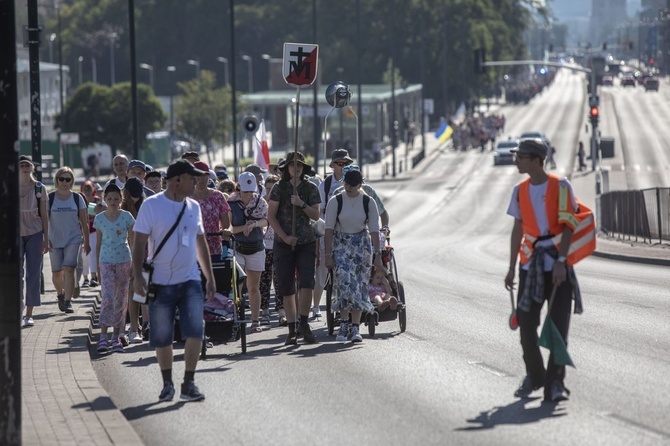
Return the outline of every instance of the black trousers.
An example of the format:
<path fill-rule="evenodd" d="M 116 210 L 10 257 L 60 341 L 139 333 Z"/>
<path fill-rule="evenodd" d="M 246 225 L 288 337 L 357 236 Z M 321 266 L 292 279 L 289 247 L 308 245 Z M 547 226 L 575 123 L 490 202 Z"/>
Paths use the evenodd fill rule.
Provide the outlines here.
<path fill-rule="evenodd" d="M 529 313 L 517 308 L 517 316 L 520 332 L 520 338 L 527 375 L 531 380 L 535 388 L 545 386 L 545 393 L 549 391 L 551 383 L 557 380 L 563 382 L 566 373 L 565 366 L 555 365 L 551 354 L 546 368 L 540 351 L 538 329 L 540 322 L 541 311 L 544 301 L 549 301 L 553 287 L 552 282 L 552 272 L 544 272 L 545 287 L 542 304 L 533 300 Z M 557 289 L 551 311 L 551 317 L 567 345 L 568 334 L 572 307 L 572 285 L 567 279 Z M 519 291 L 517 299 L 520 299 L 528 272 L 520 269 L 519 278 Z"/>

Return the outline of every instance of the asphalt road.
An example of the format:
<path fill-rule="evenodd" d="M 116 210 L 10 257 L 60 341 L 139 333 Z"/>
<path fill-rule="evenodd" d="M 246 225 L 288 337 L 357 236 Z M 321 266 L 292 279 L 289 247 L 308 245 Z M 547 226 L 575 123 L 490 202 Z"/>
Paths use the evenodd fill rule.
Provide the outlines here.
<path fill-rule="evenodd" d="M 326 333 L 325 320 L 311 324 L 320 342 L 312 346 L 283 347 L 285 329 L 276 327 L 248 337 L 248 353 L 241 355 L 239 343 L 214 347 L 200 367 L 195 379 L 207 398 L 201 403 L 156 403 L 162 380 L 152 351 L 145 345 L 129 347 L 125 353 L 94 359 L 94 366 L 102 384 L 147 445 L 272 444 L 365 444 L 396 445 L 419 444 L 562 444 L 653 445 L 670 443 L 670 324 L 669 278 L 667 268 L 588 258 L 577 266 L 586 312 L 573 318 L 568 348 L 577 368 L 569 370 L 566 384 L 572 391 L 571 400 L 557 405 L 541 403 L 541 392 L 527 400 L 517 400 L 512 394 L 525 373 L 517 333 L 508 329 L 509 297 L 502 284 L 507 265 L 511 219 L 505 214 L 513 185 L 522 178 L 513 166 L 494 167 L 491 153 L 444 151 L 412 179 L 374 183 L 388 204 L 400 275 L 404 283 L 408 305 L 407 332 L 400 334 L 396 321 L 379 324 L 376 337 L 358 345 L 338 343 Z M 584 98 L 583 76 L 560 73 L 553 87 L 526 106 L 505 107 L 510 136 L 529 130 L 545 130 L 557 148 L 558 172 L 572 173 L 576 143 L 583 136 Z M 179 381 L 184 370 L 180 349 L 176 349 L 175 381 Z"/>

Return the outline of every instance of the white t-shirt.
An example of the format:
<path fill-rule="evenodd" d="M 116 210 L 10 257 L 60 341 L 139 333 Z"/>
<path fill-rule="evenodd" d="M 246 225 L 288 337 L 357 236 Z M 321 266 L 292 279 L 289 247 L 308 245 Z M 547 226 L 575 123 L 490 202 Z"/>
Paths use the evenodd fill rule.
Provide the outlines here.
<path fill-rule="evenodd" d="M 334 174 L 331 175 L 332 180 L 330 182 L 330 190 L 325 192 L 325 186 L 327 182 L 327 176 L 318 186 L 318 188 L 321 200 L 320 207 L 323 216 L 328 201 L 332 196 L 334 191 L 343 185 L 344 175 L 342 175 L 340 179 L 336 179 Z"/>
<path fill-rule="evenodd" d="M 363 201 L 364 193 L 360 192 L 356 197 L 352 198 L 345 193 L 339 194 L 343 199 L 342 207 L 338 218 L 337 211 L 338 205 L 336 196 L 331 197 L 326 208 L 325 229 L 336 229 L 340 232 L 350 234 L 361 232 L 367 227 L 370 232 L 379 232 L 379 216 L 377 206 L 373 199 L 369 199 L 368 212 L 368 224 L 365 223 L 366 217 Z"/>
<path fill-rule="evenodd" d="M 529 190 L 530 198 L 536 221 L 541 235 L 550 235 L 545 203 L 548 180 L 543 183 L 538 185 L 529 184 Z M 521 213 L 518 194 L 519 194 L 519 185 L 515 185 L 512 196 L 507 212 L 507 214 L 517 219 L 521 220 Z M 568 187 L 573 207 L 576 213 L 578 208 L 571 185 L 567 179 L 564 178 L 559 180 L 559 187 L 564 186 Z M 551 256 L 547 254 L 544 259 L 545 271 L 553 271 L 554 260 Z M 554 245 L 550 239 L 537 242 L 536 246 L 548 247 Z M 523 269 L 528 269 L 529 264 L 522 265 Z"/>
<path fill-rule="evenodd" d="M 191 198 L 186 198 L 186 209 L 178 226 L 160 251 L 154 260 L 153 253 L 175 222 L 185 202 L 176 202 L 169 199 L 161 192 L 146 199 L 140 208 L 134 228 L 135 232 L 149 235 L 149 262 L 153 261 L 154 271 L 152 278 L 153 282 L 160 285 L 172 285 L 181 283 L 191 280 L 200 280 L 200 274 L 197 263 L 196 235 L 205 233 L 199 204 Z"/>

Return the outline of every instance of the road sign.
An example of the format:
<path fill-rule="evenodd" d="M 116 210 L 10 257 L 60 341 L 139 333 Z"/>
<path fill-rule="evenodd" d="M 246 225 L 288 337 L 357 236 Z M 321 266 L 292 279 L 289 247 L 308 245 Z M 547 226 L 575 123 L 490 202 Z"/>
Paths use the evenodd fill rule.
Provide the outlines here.
<path fill-rule="evenodd" d="M 60 137 L 61 143 L 62 144 L 79 144 L 79 134 L 77 133 L 61 133 Z"/>
<path fill-rule="evenodd" d="M 434 99 L 430 98 L 425 98 L 423 103 L 424 107 L 424 112 L 427 114 L 432 115 L 434 112 Z"/>
<path fill-rule="evenodd" d="M 283 76 L 287 84 L 299 86 L 304 85 L 311 85 L 315 80 L 317 75 L 318 61 L 318 44 L 284 43 L 283 64 Z"/>

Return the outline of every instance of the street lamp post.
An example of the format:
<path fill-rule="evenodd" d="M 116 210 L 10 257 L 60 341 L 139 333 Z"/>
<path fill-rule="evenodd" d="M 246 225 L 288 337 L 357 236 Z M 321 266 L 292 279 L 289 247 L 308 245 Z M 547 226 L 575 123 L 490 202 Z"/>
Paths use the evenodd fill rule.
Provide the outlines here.
<path fill-rule="evenodd" d="M 115 82 L 115 64 L 114 49 L 115 41 L 118 35 L 114 32 L 109 34 L 110 56 L 110 85 L 114 86 Z"/>
<path fill-rule="evenodd" d="M 218 61 L 224 64 L 224 86 L 228 86 L 229 84 L 228 62 L 228 59 L 224 57 L 217 57 L 217 61 Z"/>
<path fill-rule="evenodd" d="M 82 83 L 82 70 L 83 56 L 79 56 L 78 59 L 78 85 L 81 85 Z"/>
<path fill-rule="evenodd" d="M 49 62 L 52 63 L 53 63 L 53 43 L 55 40 L 57 36 L 55 33 L 51 33 L 49 39 Z"/>
<path fill-rule="evenodd" d="M 148 70 L 150 75 L 150 85 L 152 92 L 154 89 L 154 81 L 153 66 L 149 64 L 143 63 L 142 62 L 139 66 L 140 68 Z"/>
<path fill-rule="evenodd" d="M 271 91 L 272 89 L 272 57 L 268 54 L 262 54 L 262 58 L 268 61 L 268 90 Z"/>
<path fill-rule="evenodd" d="M 95 57 L 92 57 L 91 59 L 92 79 L 93 83 L 97 83 L 97 65 Z"/>
<path fill-rule="evenodd" d="M 173 96 L 174 98 L 173 90 L 173 86 L 172 82 L 170 84 L 170 92 L 169 109 L 170 121 L 169 125 L 170 133 L 170 139 L 171 141 L 174 133 L 174 128 L 173 105 Z M 171 73 L 171 81 L 172 81 L 174 76 L 174 72 L 176 71 L 176 66 L 168 66 L 167 71 Z"/>
<path fill-rule="evenodd" d="M 252 57 L 248 55 L 242 55 L 242 59 L 248 62 L 248 83 L 249 93 L 253 93 L 253 64 Z"/>
<path fill-rule="evenodd" d="M 195 58 L 197 59 L 190 59 L 186 62 L 190 65 L 191 65 L 195 66 L 196 72 L 196 78 L 200 78 L 200 65 L 199 58 Z"/>

